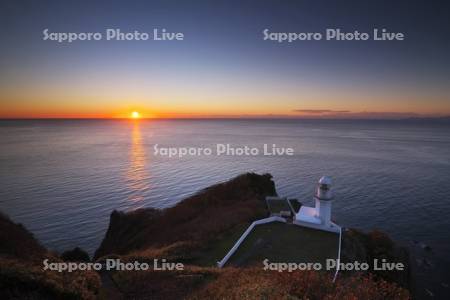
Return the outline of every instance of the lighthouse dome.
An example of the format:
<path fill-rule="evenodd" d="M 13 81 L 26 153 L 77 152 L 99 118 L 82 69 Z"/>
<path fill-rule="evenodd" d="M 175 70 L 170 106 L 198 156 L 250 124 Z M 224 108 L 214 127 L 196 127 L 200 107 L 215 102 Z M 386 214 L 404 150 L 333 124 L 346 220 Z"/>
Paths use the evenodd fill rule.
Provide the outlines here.
<path fill-rule="evenodd" d="M 319 179 L 319 183 L 320 185 L 324 185 L 331 186 L 332 184 L 332 178 L 328 176 L 323 176 Z"/>
<path fill-rule="evenodd" d="M 331 188 L 332 184 L 332 180 L 331 177 L 327 176 L 322 176 L 324 177 L 321 177 L 318 183 L 319 183 L 317 190 L 316 197 L 317 198 L 321 200 L 332 200 L 333 198 L 333 194 Z"/>

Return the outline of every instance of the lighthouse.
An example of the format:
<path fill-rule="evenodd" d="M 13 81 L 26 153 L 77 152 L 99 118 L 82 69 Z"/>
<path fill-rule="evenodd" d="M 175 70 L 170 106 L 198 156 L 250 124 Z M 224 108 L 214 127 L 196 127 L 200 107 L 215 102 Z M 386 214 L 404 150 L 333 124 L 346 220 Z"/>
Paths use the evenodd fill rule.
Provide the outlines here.
<path fill-rule="evenodd" d="M 331 221 L 331 205 L 333 198 L 333 193 L 331 189 L 332 184 L 332 180 L 329 176 L 324 176 L 320 178 L 317 189 L 316 194 L 314 197 L 317 216 L 322 222 L 324 225 L 329 226 Z"/>
<path fill-rule="evenodd" d="M 290 200 L 285 197 L 272 196 L 266 197 L 266 204 L 271 214 L 270 217 L 254 221 L 241 236 L 221 261 L 217 263 L 221 269 L 234 254 L 256 226 L 264 226 L 269 223 L 275 222 L 290 223 L 290 218 L 293 214 L 292 224 L 313 229 L 312 231 L 304 228 L 298 231 L 301 234 L 305 234 L 305 239 L 301 246 L 310 250 L 306 251 L 313 253 L 317 251 L 318 239 L 325 239 L 323 244 L 319 242 L 320 246 L 325 245 L 329 249 L 332 241 L 337 247 L 337 263 L 339 266 L 340 258 L 342 230 L 340 226 L 331 221 L 331 210 L 334 197 L 332 189 L 332 177 L 324 176 L 319 179 L 313 199 L 315 203 L 314 207 L 303 206 L 302 204 L 297 212 Z M 334 234 L 340 235 L 338 241 L 334 238 Z M 324 233 L 319 231 L 324 231 L 333 233 L 333 234 Z M 332 257 L 327 254 L 324 259 Z M 337 270 L 334 277 L 336 279 Z M 312 236 L 310 240 L 308 236 Z"/>
<path fill-rule="evenodd" d="M 294 223 L 298 225 L 312 228 L 327 231 L 339 233 L 340 227 L 331 221 L 331 213 L 332 203 L 334 199 L 332 188 L 332 181 L 331 177 L 327 176 L 322 176 L 319 180 L 315 195 L 314 194 L 315 207 L 302 206 L 298 212 L 295 216 Z"/>

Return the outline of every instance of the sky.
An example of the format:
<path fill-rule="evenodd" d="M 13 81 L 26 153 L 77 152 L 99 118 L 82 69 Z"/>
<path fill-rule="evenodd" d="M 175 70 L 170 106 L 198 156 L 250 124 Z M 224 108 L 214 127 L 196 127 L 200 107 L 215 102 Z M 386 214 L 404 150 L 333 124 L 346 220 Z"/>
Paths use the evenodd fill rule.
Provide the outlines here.
<path fill-rule="evenodd" d="M 143 117 L 273 117 L 392 118 L 419 116 L 450 116 L 450 5 L 443 1 L 289 1 L 70 1 L 40 1 L 2 0 L 0 6 L 0 118 L 128 117 L 132 111 L 139 111 Z M 298 41 L 291 43 L 263 40 L 263 30 L 268 28 L 270 32 L 323 32 L 328 28 L 339 28 L 345 32 L 357 31 L 372 33 L 374 28 L 404 33 L 404 41 Z M 118 28 L 123 32 L 152 32 L 154 28 L 184 33 L 184 41 L 76 41 L 69 43 L 43 40 L 43 29 L 53 32 L 104 32 L 108 28 Z"/>

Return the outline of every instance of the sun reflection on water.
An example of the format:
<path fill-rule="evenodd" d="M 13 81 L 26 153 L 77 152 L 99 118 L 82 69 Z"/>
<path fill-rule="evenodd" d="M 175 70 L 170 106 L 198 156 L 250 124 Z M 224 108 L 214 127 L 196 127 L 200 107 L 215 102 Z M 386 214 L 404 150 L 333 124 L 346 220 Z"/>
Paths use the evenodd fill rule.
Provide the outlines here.
<path fill-rule="evenodd" d="M 140 202 L 144 200 L 146 192 L 150 189 L 149 180 L 149 176 L 147 168 L 147 158 L 144 145 L 139 122 L 134 122 L 131 134 L 131 138 L 130 157 L 129 167 L 127 173 L 127 185 L 130 192 L 128 198 L 131 202 Z"/>

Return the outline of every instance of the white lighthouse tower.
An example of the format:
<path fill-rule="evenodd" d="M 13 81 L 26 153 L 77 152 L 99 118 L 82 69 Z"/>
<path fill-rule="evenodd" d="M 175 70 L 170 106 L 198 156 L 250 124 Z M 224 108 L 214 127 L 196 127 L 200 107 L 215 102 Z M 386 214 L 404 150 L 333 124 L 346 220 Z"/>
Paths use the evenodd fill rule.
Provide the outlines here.
<path fill-rule="evenodd" d="M 332 180 L 329 176 L 324 176 L 320 178 L 316 193 L 315 197 L 314 195 L 316 212 L 318 216 L 321 220 L 324 225 L 329 226 L 331 219 L 331 203 L 333 199 L 333 193 L 331 189 L 332 184 Z"/>
<path fill-rule="evenodd" d="M 331 210 L 332 202 L 334 198 L 332 188 L 332 180 L 329 176 L 324 176 L 319 180 L 316 193 L 314 197 L 315 207 L 302 206 L 297 214 L 296 214 L 294 222 L 295 224 L 316 229 L 339 233 L 340 227 L 331 221 Z"/>

